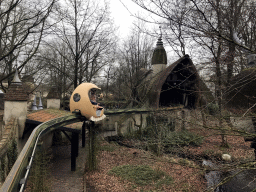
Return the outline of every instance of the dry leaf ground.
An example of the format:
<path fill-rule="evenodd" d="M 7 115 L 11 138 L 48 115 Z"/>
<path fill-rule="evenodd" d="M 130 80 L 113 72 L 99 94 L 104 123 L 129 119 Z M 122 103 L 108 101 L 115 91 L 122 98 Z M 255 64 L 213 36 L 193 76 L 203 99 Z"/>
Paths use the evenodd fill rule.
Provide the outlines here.
<path fill-rule="evenodd" d="M 89 191 L 108 192 L 151 191 L 198 191 L 203 191 L 206 187 L 206 183 L 203 170 L 198 159 L 209 158 L 216 161 L 220 160 L 222 154 L 227 153 L 231 155 L 233 162 L 247 160 L 254 161 L 254 154 L 253 149 L 250 148 L 250 142 L 245 142 L 243 137 L 233 136 L 227 136 L 228 141 L 230 148 L 220 148 L 221 138 L 217 131 L 209 130 L 201 130 L 197 133 L 206 137 L 202 145 L 198 147 L 187 146 L 180 149 L 189 156 L 198 158 L 185 159 L 185 160 L 177 156 L 168 154 L 158 157 L 149 151 L 145 151 L 140 149 L 123 147 L 113 143 L 109 143 L 105 141 L 100 142 L 101 149 L 98 153 L 98 170 L 91 172 L 86 172 L 85 175 L 86 182 L 90 189 Z M 113 167 L 123 165 L 129 165 L 147 165 L 156 170 L 158 169 L 163 171 L 174 179 L 173 183 L 168 185 L 163 185 L 156 187 L 153 182 L 151 185 L 141 186 L 137 185 L 133 182 L 128 181 L 110 174 L 108 173 Z"/>

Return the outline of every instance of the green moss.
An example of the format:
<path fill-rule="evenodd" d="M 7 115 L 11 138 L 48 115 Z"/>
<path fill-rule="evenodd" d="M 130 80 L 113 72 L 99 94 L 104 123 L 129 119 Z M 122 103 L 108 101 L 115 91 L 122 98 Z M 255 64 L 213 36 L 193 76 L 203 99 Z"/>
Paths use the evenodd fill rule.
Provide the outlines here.
<path fill-rule="evenodd" d="M 118 147 L 117 145 L 113 143 L 114 144 L 101 145 L 99 148 L 99 150 L 104 151 L 112 152 L 116 150 Z"/>
<path fill-rule="evenodd" d="M 256 69 L 256 67 L 251 67 L 249 68 L 245 68 L 240 72 L 247 71 L 255 71 Z"/>
<path fill-rule="evenodd" d="M 114 175 L 135 183 L 135 184 L 143 186 L 144 185 L 150 185 L 153 183 L 158 187 L 161 185 L 166 184 L 170 185 L 173 181 L 173 179 L 161 170 L 153 170 L 150 166 L 146 165 L 124 165 L 115 167 L 110 171 L 109 170 L 109 174 Z"/>
<path fill-rule="evenodd" d="M 165 140 L 165 145 L 168 146 L 189 146 L 187 145 L 196 146 L 200 146 L 202 143 L 204 139 L 204 137 L 200 136 L 199 135 L 192 132 L 190 132 L 186 130 L 178 132 L 175 132 L 171 133 Z"/>
<path fill-rule="evenodd" d="M 5 174 L 6 176 L 5 172 L 6 166 L 6 161 L 5 157 L 1 157 L 1 163 L 0 168 L 1 180 L 4 181 L 5 179 Z"/>
<path fill-rule="evenodd" d="M 186 159 L 179 159 L 178 162 L 179 164 L 185 166 L 190 164 L 190 162 Z"/>
<path fill-rule="evenodd" d="M 17 143 L 15 139 L 13 139 L 9 146 L 7 151 L 8 163 L 8 174 L 14 164 L 18 156 L 17 145 Z"/>
<path fill-rule="evenodd" d="M 48 167 L 50 159 L 50 155 L 45 152 L 41 152 L 39 150 L 36 154 L 33 164 L 32 168 L 31 175 L 29 178 L 28 185 L 27 187 L 29 191 L 38 192 L 48 192 L 50 191 L 49 172 L 49 167 Z"/>

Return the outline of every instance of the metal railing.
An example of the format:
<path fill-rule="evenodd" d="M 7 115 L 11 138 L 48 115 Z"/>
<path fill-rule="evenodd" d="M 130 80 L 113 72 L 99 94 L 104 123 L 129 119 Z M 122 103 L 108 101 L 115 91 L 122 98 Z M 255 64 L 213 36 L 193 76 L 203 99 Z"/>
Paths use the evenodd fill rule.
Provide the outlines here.
<path fill-rule="evenodd" d="M 65 125 L 81 121 L 83 121 L 81 115 L 77 114 L 74 114 L 66 116 L 50 120 L 39 125 L 34 129 L 25 145 L 22 150 L 17 159 L 0 190 L 2 192 L 15 192 L 19 191 L 22 192 L 25 188 L 25 187 L 31 168 L 35 154 L 37 144 L 40 138 L 41 137 L 47 133 Z"/>

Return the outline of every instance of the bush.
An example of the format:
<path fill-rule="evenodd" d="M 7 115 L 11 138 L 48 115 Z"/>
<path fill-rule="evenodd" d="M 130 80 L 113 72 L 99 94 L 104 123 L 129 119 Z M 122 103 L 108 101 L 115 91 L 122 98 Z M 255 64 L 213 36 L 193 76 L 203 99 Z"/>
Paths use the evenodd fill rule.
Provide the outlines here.
<path fill-rule="evenodd" d="M 207 106 L 209 114 L 212 115 L 217 115 L 219 112 L 219 108 L 218 104 L 211 103 L 210 102 Z"/>
<path fill-rule="evenodd" d="M 192 132 L 190 132 L 186 130 L 182 131 L 176 132 L 173 132 L 166 137 L 164 141 L 165 145 L 165 147 L 174 146 L 186 146 L 190 145 L 195 146 L 200 146 L 202 143 L 204 139 L 202 136 L 198 136 L 198 135 Z"/>
<path fill-rule="evenodd" d="M 179 147 L 187 146 L 189 145 L 196 146 L 200 146 L 202 143 L 204 139 L 202 136 L 198 136 L 197 134 L 184 130 L 186 131 L 174 132 L 167 137 L 164 141 L 163 143 L 164 147 L 164 151 L 167 153 L 180 152 Z"/>
<path fill-rule="evenodd" d="M 176 131 L 172 131 L 173 129 L 173 125 L 170 125 L 163 123 L 154 124 L 153 119 L 154 118 L 148 118 L 147 120 L 148 126 L 144 128 L 141 132 L 135 131 L 124 136 L 129 139 L 138 139 L 144 142 L 141 142 L 147 145 L 146 146 L 141 148 L 145 148 L 148 149 L 154 153 L 159 156 L 160 155 L 164 152 L 172 152 L 174 147 L 179 147 L 191 145 L 194 146 L 200 146 L 202 143 L 204 138 L 192 132 L 185 130 L 177 132 Z"/>

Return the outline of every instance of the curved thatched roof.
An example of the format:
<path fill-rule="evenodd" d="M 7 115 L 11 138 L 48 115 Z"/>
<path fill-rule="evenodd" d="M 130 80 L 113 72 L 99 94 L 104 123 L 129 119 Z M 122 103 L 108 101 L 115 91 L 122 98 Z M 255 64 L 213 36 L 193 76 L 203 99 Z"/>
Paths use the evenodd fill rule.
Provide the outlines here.
<path fill-rule="evenodd" d="M 228 109 L 232 108 L 246 110 L 251 107 L 256 103 L 256 93 L 255 89 L 256 85 L 256 68 L 249 68 L 244 70 L 240 73 L 232 78 L 230 82 L 231 86 L 228 87 L 225 92 L 226 106 Z M 253 107 L 252 111 L 256 111 L 256 107 Z"/>
<path fill-rule="evenodd" d="M 199 97 L 200 83 L 202 83 L 200 79 L 196 69 L 192 61 L 187 54 L 175 62 L 169 66 L 163 71 L 159 73 L 154 76 L 151 74 L 143 81 L 139 87 L 138 92 L 141 100 L 145 107 L 149 107 L 158 108 L 162 104 L 168 106 L 172 101 L 177 103 L 181 102 L 182 98 L 175 98 L 184 96 L 181 94 L 190 95 L 187 97 L 191 98 L 194 106 L 198 105 Z M 165 101 L 169 99 L 171 101 Z"/>

